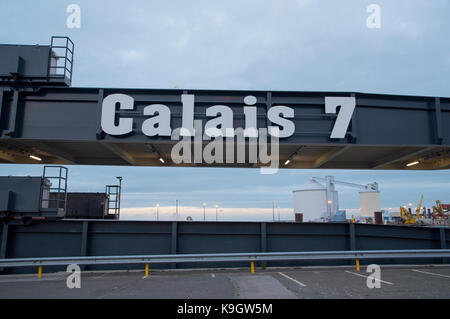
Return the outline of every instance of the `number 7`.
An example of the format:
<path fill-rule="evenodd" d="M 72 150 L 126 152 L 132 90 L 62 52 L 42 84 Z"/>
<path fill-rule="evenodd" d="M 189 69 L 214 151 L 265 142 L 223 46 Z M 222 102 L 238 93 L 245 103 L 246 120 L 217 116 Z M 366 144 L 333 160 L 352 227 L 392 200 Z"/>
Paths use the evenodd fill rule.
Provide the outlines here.
<path fill-rule="evenodd" d="M 356 105 L 355 97 L 325 97 L 325 113 L 336 113 L 336 107 L 341 106 L 340 110 L 337 116 L 330 138 L 345 138 L 346 133 Z"/>

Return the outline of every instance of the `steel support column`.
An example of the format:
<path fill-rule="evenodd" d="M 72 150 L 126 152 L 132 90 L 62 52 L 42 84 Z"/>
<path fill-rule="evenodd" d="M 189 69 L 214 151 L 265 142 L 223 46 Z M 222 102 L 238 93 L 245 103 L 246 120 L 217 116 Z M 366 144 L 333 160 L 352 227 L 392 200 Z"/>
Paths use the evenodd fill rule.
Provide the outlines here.
<path fill-rule="evenodd" d="M 435 109 L 435 113 L 436 127 L 435 125 L 436 133 L 436 140 L 437 144 L 442 144 L 443 140 L 443 133 L 442 114 L 441 109 L 440 98 L 436 97 L 435 100 L 434 105 Z"/>
<path fill-rule="evenodd" d="M 355 229 L 355 225 L 354 223 L 350 223 L 349 226 L 349 250 L 354 251 L 356 250 L 356 240 Z M 351 265 L 355 264 L 355 260 L 350 260 L 350 263 Z"/>
<path fill-rule="evenodd" d="M 177 254 L 177 243 L 178 223 L 176 222 L 172 222 L 171 229 L 171 254 Z M 176 263 L 174 263 L 171 265 L 172 269 L 175 269 L 176 267 Z"/>
<path fill-rule="evenodd" d="M 440 236 L 440 248 L 443 249 L 447 249 L 446 240 L 445 228 L 439 228 Z M 448 263 L 448 259 L 444 257 L 443 259 L 442 257 L 442 262 L 443 264 L 447 264 Z"/>
<path fill-rule="evenodd" d="M 81 246 L 80 256 L 87 256 L 87 248 L 88 234 L 89 226 L 88 228 L 89 222 L 87 221 L 83 221 L 82 226 Z M 83 272 L 85 269 L 85 265 L 81 265 L 80 267 Z"/>
<path fill-rule="evenodd" d="M 11 126 L 7 132 L 4 134 L 7 136 L 12 137 L 10 138 L 18 137 L 19 121 L 20 114 L 19 109 L 19 91 L 17 90 L 13 90 L 13 102 L 12 102 L 10 111 L 11 115 L 11 122 L 9 123 Z"/>
<path fill-rule="evenodd" d="M 0 259 L 5 259 L 6 257 L 7 250 L 8 234 L 9 228 L 7 223 L 3 224 L 2 235 L 1 245 L 0 250 Z M 1 266 L 0 268 L 0 272 L 4 270 Z"/>

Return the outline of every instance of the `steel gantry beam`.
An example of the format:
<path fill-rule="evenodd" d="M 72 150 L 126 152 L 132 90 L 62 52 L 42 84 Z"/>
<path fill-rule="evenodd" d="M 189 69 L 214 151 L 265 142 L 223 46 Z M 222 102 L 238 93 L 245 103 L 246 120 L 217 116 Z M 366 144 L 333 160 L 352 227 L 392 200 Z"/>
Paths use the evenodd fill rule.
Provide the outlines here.
<path fill-rule="evenodd" d="M 42 163 L 155 166 L 160 165 L 239 167 L 264 167 L 259 156 L 256 162 L 239 163 L 225 161 L 228 149 L 224 146 L 223 161 L 214 163 L 196 162 L 192 157 L 190 162 L 175 163 L 171 158 L 173 147 L 184 138 L 184 133 L 178 136 L 174 135 L 178 128 L 188 132 L 193 121 L 201 121 L 200 127 L 205 135 L 212 126 L 218 131 L 229 129 L 237 130 L 251 128 L 268 130 L 267 143 L 274 147 L 273 131 L 276 127 L 281 134 L 277 141 L 279 149 L 278 168 L 289 168 L 410 169 L 446 169 L 450 162 L 450 98 L 387 95 L 346 92 L 300 92 L 132 89 L 55 87 L 41 87 L 37 90 L 0 85 L 0 157 L 4 162 L 21 163 L 30 163 L 27 153 L 42 157 Z M 204 148 L 217 137 L 205 139 L 204 134 L 200 143 Z M 419 158 L 419 164 L 408 168 L 405 164 Z M 349 102 L 346 115 L 339 106 Z M 249 136 L 245 138 L 245 151 L 249 152 Z M 194 145 L 195 135 L 190 138 Z M 258 144 L 263 139 L 258 135 Z"/>

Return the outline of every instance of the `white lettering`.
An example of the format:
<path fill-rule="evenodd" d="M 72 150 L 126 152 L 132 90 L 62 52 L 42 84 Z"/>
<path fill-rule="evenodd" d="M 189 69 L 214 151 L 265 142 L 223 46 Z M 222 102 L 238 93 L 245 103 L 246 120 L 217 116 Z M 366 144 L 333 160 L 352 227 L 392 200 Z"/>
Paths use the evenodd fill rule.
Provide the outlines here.
<path fill-rule="evenodd" d="M 117 125 L 115 124 L 116 116 L 115 114 L 117 105 L 119 105 L 120 110 L 134 110 L 134 99 L 128 95 L 122 94 L 112 94 L 104 98 L 102 105 L 101 124 L 102 130 L 106 133 L 112 135 L 123 135 L 132 132 L 133 120 L 132 118 L 120 118 Z"/>

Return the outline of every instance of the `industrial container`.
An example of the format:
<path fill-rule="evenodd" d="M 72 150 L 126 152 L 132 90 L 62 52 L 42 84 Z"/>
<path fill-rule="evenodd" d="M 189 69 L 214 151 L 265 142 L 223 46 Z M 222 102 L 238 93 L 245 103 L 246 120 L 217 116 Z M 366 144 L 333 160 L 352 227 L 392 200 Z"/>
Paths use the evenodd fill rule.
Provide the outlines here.
<path fill-rule="evenodd" d="M 360 213 L 361 217 L 372 218 L 374 217 L 374 212 L 379 211 L 381 211 L 380 194 L 380 192 L 376 191 L 364 191 L 359 193 L 360 197 Z"/>
<path fill-rule="evenodd" d="M 107 217 L 108 211 L 108 198 L 107 194 L 103 193 L 82 193 L 68 192 L 67 195 L 66 213 L 65 218 L 78 219 L 103 219 Z M 50 196 L 51 198 L 57 195 L 55 194 L 56 193 L 51 193 Z"/>
<path fill-rule="evenodd" d="M 337 211 L 338 205 L 338 196 L 337 191 L 332 192 L 332 203 L 328 204 L 327 197 L 327 192 L 326 188 L 316 181 L 310 180 L 298 189 L 293 191 L 294 197 L 294 213 L 303 213 L 303 221 L 319 221 L 322 219 L 327 218 L 327 205 L 330 205 L 331 211 L 333 212 Z"/>
<path fill-rule="evenodd" d="M 375 225 L 376 224 L 383 224 L 383 220 L 382 213 L 381 211 L 378 211 L 374 212 Z"/>
<path fill-rule="evenodd" d="M 1 208 L 2 211 L 6 211 L 24 213 L 39 212 L 41 209 L 42 181 L 42 177 L 29 177 L 1 176 L 0 179 L 0 193 L 2 193 Z"/>
<path fill-rule="evenodd" d="M 334 215 L 332 219 L 334 223 L 335 222 L 345 222 L 346 220 L 346 211 L 344 210 L 338 210 Z"/>

